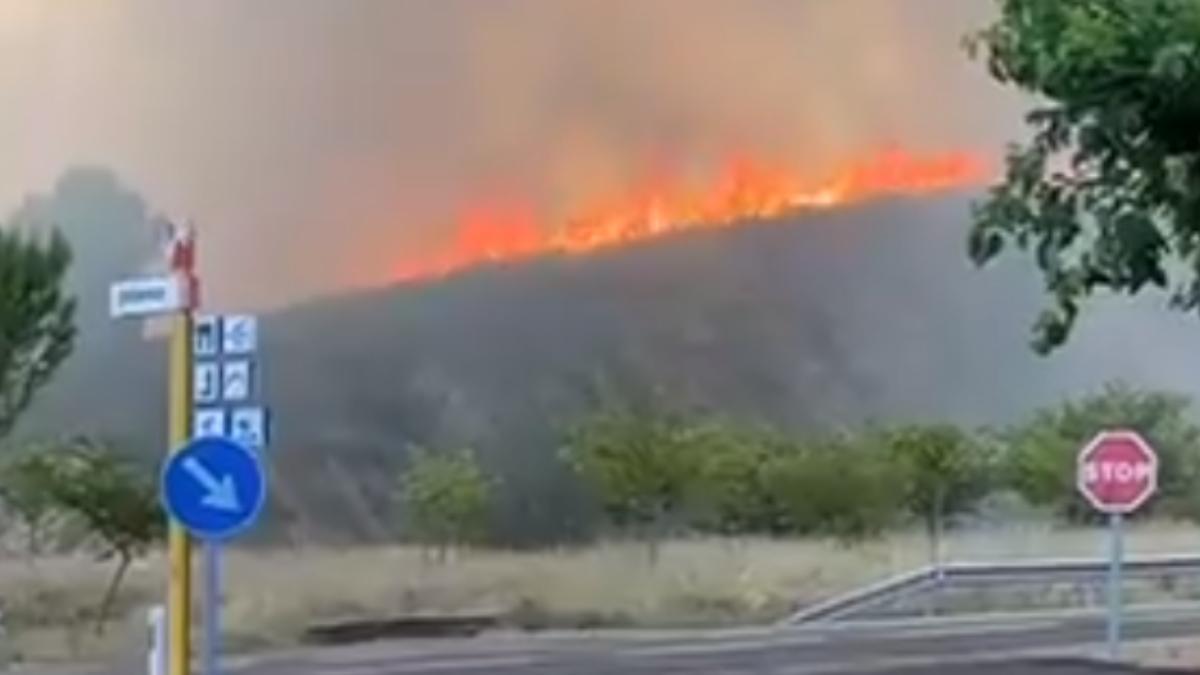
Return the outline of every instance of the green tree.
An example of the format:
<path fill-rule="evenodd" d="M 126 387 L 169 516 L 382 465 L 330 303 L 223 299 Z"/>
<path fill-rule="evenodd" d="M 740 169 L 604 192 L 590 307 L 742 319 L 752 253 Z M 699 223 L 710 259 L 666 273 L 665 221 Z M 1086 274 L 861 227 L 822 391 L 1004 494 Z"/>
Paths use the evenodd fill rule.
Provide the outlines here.
<path fill-rule="evenodd" d="M 606 514 L 615 525 L 631 529 L 650 542 L 652 559 L 656 553 L 656 542 L 671 519 L 679 516 L 689 497 L 699 474 L 700 464 L 696 444 L 689 439 L 682 421 L 672 416 L 610 407 L 587 417 L 569 430 L 563 457 L 597 492 Z"/>
<path fill-rule="evenodd" d="M 882 438 L 895 464 L 905 507 L 924 524 L 930 545 L 931 561 L 936 565 L 941 563 L 941 541 L 946 518 L 969 512 L 987 493 L 989 464 L 984 446 L 963 430 L 949 424 L 906 426 L 887 431 Z"/>
<path fill-rule="evenodd" d="M 27 554 L 34 558 L 41 553 L 45 531 L 58 512 L 58 506 L 51 492 L 55 469 L 53 457 L 33 449 L 8 460 L 0 469 L 0 498 L 8 511 L 20 521 L 25 530 Z"/>
<path fill-rule="evenodd" d="M 1200 309 L 1200 21 L 1200 3 L 1191 0 L 999 0 L 1000 18 L 967 41 L 972 53 L 985 59 L 991 75 L 1001 83 L 1032 94 L 1038 106 L 1025 117 L 1033 138 L 1009 149 L 1005 178 L 976 209 L 969 254 L 980 264 L 997 256 L 1007 243 L 1034 255 L 1053 303 L 1035 324 L 1035 347 L 1044 353 L 1065 342 L 1083 302 L 1098 289 L 1136 294 L 1148 285 L 1172 289 L 1173 305 L 1186 309 Z"/>
<path fill-rule="evenodd" d="M 40 237 L 19 229 L 0 226 L 0 438 L 10 432 L 39 389 L 47 383 L 55 370 L 71 351 L 75 332 L 73 319 L 76 302 L 63 291 L 63 280 L 71 260 L 70 249 L 64 238 L 56 232 L 47 237 Z"/>
<path fill-rule="evenodd" d="M 164 538 L 166 530 L 166 517 L 161 508 L 154 483 L 133 463 L 125 459 L 109 446 L 89 439 L 77 438 L 46 452 L 44 457 L 50 467 L 48 475 L 38 471 L 38 480 L 46 480 L 46 490 L 57 509 L 76 518 L 100 544 L 100 560 L 116 559 L 117 565 L 98 611 L 96 630 L 102 632 L 123 580 L 133 560 L 147 553 L 152 546 Z"/>
<path fill-rule="evenodd" d="M 825 535 L 848 541 L 855 541 L 875 536 L 894 523 L 901 509 L 900 496 L 894 485 L 895 469 L 887 456 L 862 438 L 846 435 L 840 435 L 781 446 L 762 466 L 763 488 L 771 503 L 779 505 L 782 530 L 797 535 Z"/>
<path fill-rule="evenodd" d="M 1139 513 L 1159 513 L 1176 517 L 1200 518 L 1200 429 L 1189 420 L 1191 400 L 1174 393 L 1138 391 L 1122 383 L 1113 383 L 1099 393 L 1038 411 L 1031 421 L 1006 434 L 1007 447 L 1003 461 L 1006 474 L 1013 488 L 1031 504 L 1052 508 L 1060 516 L 1071 521 L 1086 521 L 1096 517 L 1094 511 L 1077 492 L 1076 485 L 1076 462 L 1078 451 L 1101 430 L 1115 428 L 1128 428 L 1138 431 L 1157 451 L 1160 461 L 1159 495 Z"/>
<path fill-rule="evenodd" d="M 434 453 L 415 447 L 410 454 L 408 467 L 401 479 L 401 496 L 409 525 L 413 533 L 421 542 L 435 546 L 442 560 L 450 547 L 480 542 L 486 533 L 491 498 L 492 482 L 479 464 L 473 452 L 466 450 L 448 453 Z"/>
<path fill-rule="evenodd" d="M 688 505 L 694 512 L 695 524 L 701 529 L 728 535 L 763 534 L 784 534 L 786 525 L 781 506 L 765 487 L 766 476 L 763 470 L 788 441 L 768 431 L 744 428 L 722 421 L 698 424 L 686 432 L 687 441 L 693 445 L 699 462 L 697 479 L 692 489 Z"/>

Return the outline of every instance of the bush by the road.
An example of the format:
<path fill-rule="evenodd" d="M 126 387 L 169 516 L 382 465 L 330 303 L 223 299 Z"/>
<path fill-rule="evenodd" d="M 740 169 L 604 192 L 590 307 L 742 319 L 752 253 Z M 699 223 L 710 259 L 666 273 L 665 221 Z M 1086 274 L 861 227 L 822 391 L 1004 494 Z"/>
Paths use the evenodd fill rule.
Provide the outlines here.
<path fill-rule="evenodd" d="M 896 479 L 891 485 L 898 485 L 903 506 L 910 515 L 922 522 L 931 546 L 931 557 L 936 561 L 940 556 L 940 542 L 947 519 L 972 511 L 998 482 L 993 475 L 995 466 L 991 446 L 976 436 L 952 424 L 901 426 L 881 434 L 882 441 L 886 444 Z"/>
<path fill-rule="evenodd" d="M 1097 518 L 1095 512 L 1078 493 L 1075 486 L 1076 457 L 1080 448 L 1103 429 L 1124 428 L 1136 430 L 1156 449 L 1160 460 L 1158 496 L 1138 512 L 1139 517 L 1156 515 L 1200 521 L 1200 428 L 1192 420 L 1192 401 L 1185 396 L 1168 392 L 1140 391 L 1121 383 L 1107 385 L 1100 393 L 1039 410 L 1031 420 L 1003 435 L 1003 477 L 1028 503 L 1049 508 L 1058 517 L 1071 522 L 1083 522 Z"/>
<path fill-rule="evenodd" d="M 1130 428 L 1141 432 L 1161 455 L 1160 494 L 1142 513 L 1200 521 L 1200 428 L 1191 421 L 1191 399 L 1177 394 L 1139 390 L 1117 382 L 1092 395 L 1039 410 L 1026 422 L 998 433 L 985 434 L 949 424 L 911 424 L 801 437 L 721 418 L 608 410 L 586 418 L 569 436 L 567 458 L 595 491 L 614 525 L 643 535 L 648 531 L 661 535 L 689 530 L 735 536 L 755 535 L 778 536 L 825 535 L 851 540 L 875 535 L 892 526 L 920 522 L 934 544 L 947 523 L 971 510 L 986 497 L 997 492 L 1015 493 L 1026 502 L 1070 523 L 1096 517 L 1075 489 L 1075 459 L 1080 448 L 1101 429 Z"/>
<path fill-rule="evenodd" d="M 833 436 L 791 446 L 785 445 L 764 464 L 764 498 L 779 506 L 784 533 L 795 535 L 823 535 L 851 541 L 878 535 L 896 522 L 902 500 L 896 485 L 900 470 L 878 447 L 858 437 Z"/>
<path fill-rule="evenodd" d="M 440 558 L 444 558 L 449 547 L 482 543 L 486 538 L 486 525 L 492 487 L 492 482 L 477 461 L 473 451 L 465 450 L 439 453 L 416 448 L 410 452 L 410 465 L 401 478 L 401 493 L 408 530 L 415 541 L 435 548 Z"/>
<path fill-rule="evenodd" d="M 148 474 L 106 444 L 85 437 L 68 441 L 32 447 L 8 460 L 0 472 L 0 494 L 8 511 L 24 520 L 32 554 L 38 553 L 46 524 L 54 519 L 67 520 L 83 531 L 99 560 L 115 560 L 116 567 L 96 613 L 96 630 L 102 631 L 128 569 L 135 559 L 148 553 L 166 535 L 166 517 L 160 505 L 155 484 Z"/>

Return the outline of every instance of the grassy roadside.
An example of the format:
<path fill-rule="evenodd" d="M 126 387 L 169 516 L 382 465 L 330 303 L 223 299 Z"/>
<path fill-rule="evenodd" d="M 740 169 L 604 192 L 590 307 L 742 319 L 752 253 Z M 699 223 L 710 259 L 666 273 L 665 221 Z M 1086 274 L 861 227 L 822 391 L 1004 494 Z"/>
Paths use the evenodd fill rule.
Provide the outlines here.
<path fill-rule="evenodd" d="M 470 551 L 444 563 L 433 562 L 409 547 L 259 551 L 234 550 L 228 555 L 225 618 L 231 646 L 240 649 L 293 643 L 306 624 L 315 620 L 378 617 L 408 612 L 498 611 L 509 615 L 521 627 L 655 627 L 712 626 L 766 620 L 782 615 L 795 604 L 810 602 L 927 563 L 927 543 L 917 534 L 897 534 L 853 547 L 829 541 L 705 540 L 672 541 L 662 545 L 656 563 L 639 544 L 607 543 L 582 548 L 540 552 Z M 120 598 L 117 617 L 105 636 L 94 635 L 94 612 L 111 569 L 86 558 L 55 558 L 29 563 L 15 558 L 0 563 L 0 595 L 9 632 L 8 646 L 28 660 L 100 658 L 144 648 L 144 608 L 158 597 L 165 581 L 161 559 L 139 562 Z M 1105 543 L 1102 530 L 1025 527 L 954 533 L 945 544 L 949 559 L 986 560 L 1044 557 L 1090 557 L 1102 554 Z M 1133 528 L 1128 543 L 1131 554 L 1191 551 L 1200 543 L 1200 529 L 1185 525 L 1145 524 Z"/>
<path fill-rule="evenodd" d="M 1200 642 L 1193 638 L 1134 642 L 1125 649 L 1124 660 L 1144 668 L 1155 670 L 1177 670 L 1181 673 L 1186 672 L 1195 672 L 1200 666 Z"/>

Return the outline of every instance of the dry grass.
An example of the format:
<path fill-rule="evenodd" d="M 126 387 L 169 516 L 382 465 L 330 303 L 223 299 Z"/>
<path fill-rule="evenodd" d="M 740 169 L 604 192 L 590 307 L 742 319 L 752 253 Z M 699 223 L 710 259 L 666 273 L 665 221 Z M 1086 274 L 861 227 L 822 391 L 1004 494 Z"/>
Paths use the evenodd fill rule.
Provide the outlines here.
<path fill-rule="evenodd" d="M 1181 638 L 1177 639 L 1134 642 L 1125 651 L 1124 658 L 1144 668 L 1155 670 L 1169 670 L 1183 672 L 1193 672 L 1200 667 L 1200 646 L 1194 638 Z M 1097 652 L 1094 656 L 1103 659 L 1103 652 Z"/>
<path fill-rule="evenodd" d="M 517 623 L 528 626 L 656 626 L 713 625 L 782 616 L 794 604 L 817 600 L 861 584 L 925 564 L 928 546 L 920 536 L 903 534 L 852 547 L 825 541 L 702 540 L 665 543 L 655 564 L 643 545 L 614 543 L 569 550 L 530 553 L 495 551 L 472 551 L 442 565 L 429 561 L 412 548 L 253 552 L 233 550 L 227 558 L 226 626 L 236 647 L 293 642 L 306 624 L 316 620 L 390 615 L 404 612 L 492 610 L 511 613 Z M 0 591 L 13 644 L 28 659 L 108 654 L 120 648 L 140 649 L 144 641 L 141 610 L 158 595 L 164 584 L 161 560 L 146 561 L 133 571 L 120 603 L 120 616 L 106 640 L 90 636 L 90 626 L 110 568 L 85 559 L 40 560 L 35 567 L 19 561 L 0 563 Z M 947 558 L 962 560 L 1096 556 L 1106 550 L 1102 530 L 1059 530 L 1031 527 L 958 533 L 946 543 Z M 1193 551 L 1200 530 L 1186 526 L 1154 524 L 1135 527 L 1127 540 L 1131 554 Z"/>

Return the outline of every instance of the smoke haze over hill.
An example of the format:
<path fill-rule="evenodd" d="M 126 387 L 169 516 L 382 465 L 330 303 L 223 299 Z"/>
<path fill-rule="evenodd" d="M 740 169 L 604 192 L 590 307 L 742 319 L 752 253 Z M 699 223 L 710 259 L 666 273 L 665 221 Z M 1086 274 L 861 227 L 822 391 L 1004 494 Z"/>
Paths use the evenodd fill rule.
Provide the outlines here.
<path fill-rule="evenodd" d="M 555 457 L 564 425 L 605 397 L 657 396 L 674 406 L 758 420 L 802 432 L 882 419 L 951 420 L 970 424 L 1005 423 L 1041 405 L 1121 377 L 1139 385 L 1199 393 L 1189 353 L 1197 328 L 1193 317 L 1166 313 L 1150 298 L 1134 303 L 1109 300 L 1062 353 L 1044 360 L 1028 350 L 1029 325 L 1040 300 L 1032 277 L 1015 262 L 982 273 L 971 268 L 962 254 L 968 194 L 889 200 L 738 229 L 695 234 L 580 258 L 551 257 L 521 264 L 485 267 L 442 281 L 352 293 L 302 304 L 264 317 L 266 394 L 280 426 L 272 450 L 279 488 L 273 515 L 294 538 L 383 538 L 394 533 L 394 479 L 410 445 L 473 446 L 507 482 L 502 531 L 514 537 L 564 537 L 586 523 L 587 503 Z M 83 296 L 84 331 L 78 353 L 40 402 L 22 432 L 28 435 L 87 430 L 127 440 L 151 456 L 161 451 L 162 344 L 144 341 L 134 327 L 111 323 L 104 315 L 104 281 L 141 254 L 136 245 L 118 245 L 129 223 L 145 218 L 145 203 L 103 171 L 71 172 L 52 193 L 29 203 L 21 218 L 60 223 L 81 251 L 74 283 Z M 113 232 L 109 247 L 87 238 L 97 231 Z"/>
<path fill-rule="evenodd" d="M 896 146 L 917 154 L 953 152 L 995 160 L 1018 127 L 1024 101 L 1004 94 L 960 51 L 960 37 L 989 17 L 990 0 L 657 0 L 617 3 L 602 0 L 384 1 L 12 3 L 0 1 L 0 140 L 0 221 L 60 226 L 72 240 L 79 260 L 69 283 L 82 297 L 80 347 L 21 428 L 24 435 L 101 432 L 157 457 L 162 440 L 162 345 L 105 316 L 106 285 L 141 268 L 155 253 L 151 222 L 156 212 L 197 222 L 207 310 L 254 309 L 264 312 L 266 398 L 275 411 L 276 531 L 303 537 L 385 538 L 392 531 L 396 472 L 409 445 L 472 446 L 506 481 L 507 502 L 498 517 L 512 538 L 565 537 L 585 526 L 589 505 L 555 458 L 562 425 L 606 396 L 660 396 L 680 408 L 710 410 L 807 432 L 884 417 L 1001 424 L 1037 406 L 1120 376 L 1140 385 L 1200 393 L 1200 366 L 1194 365 L 1195 318 L 1162 312 L 1157 299 L 1103 300 L 1065 352 L 1040 360 L 1026 346 L 1040 294 L 1030 270 L 1011 260 L 983 273 L 970 268 L 964 251 L 969 201 L 979 186 L 917 198 L 872 199 L 818 213 L 765 210 L 776 217 L 734 229 L 667 237 L 581 256 L 529 256 L 518 264 L 464 266 L 449 278 L 393 285 L 397 263 L 434 254 L 455 238 L 455 219 L 481 202 L 528 205 L 548 227 L 661 171 L 704 182 L 731 152 L 814 177 Z"/>
<path fill-rule="evenodd" d="M 272 3 L 127 1 L 107 3 L 5 3 L 0 6 L 0 133 L 7 151 L 0 167 L 0 204 L 10 211 L 29 192 L 47 190 L 73 164 L 110 166 L 146 194 L 154 209 L 195 220 L 202 233 L 201 262 L 211 302 L 222 308 L 280 304 L 386 279 L 396 260 L 438 248 L 460 209 L 478 199 L 517 194 L 553 216 L 619 188 L 664 162 L 684 173 L 707 170 L 725 151 L 744 151 L 816 174 L 892 143 L 923 152 L 962 147 L 994 153 L 1012 131 L 1018 102 L 1000 93 L 958 48 L 962 32 L 980 24 L 990 11 L 988 0 L 673 1 L 625 3 L 546 0 L 330 3 L 317 0 Z"/>

